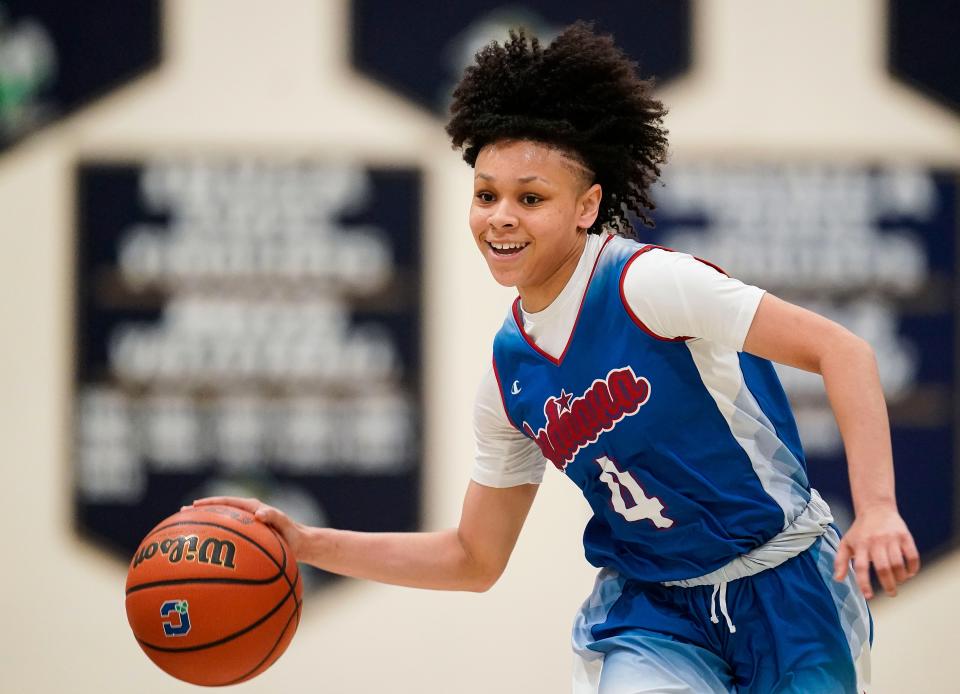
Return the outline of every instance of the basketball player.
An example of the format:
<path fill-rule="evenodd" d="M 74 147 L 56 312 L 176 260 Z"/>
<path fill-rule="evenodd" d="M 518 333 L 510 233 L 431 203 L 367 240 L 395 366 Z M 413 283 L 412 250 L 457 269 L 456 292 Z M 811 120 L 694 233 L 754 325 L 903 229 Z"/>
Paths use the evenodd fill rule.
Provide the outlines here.
<path fill-rule="evenodd" d="M 662 106 L 611 39 L 577 23 L 545 49 L 522 33 L 483 49 L 458 86 L 447 131 L 474 171 L 475 190 L 469 219 L 473 237 L 495 280 L 520 292 L 493 344 L 493 366 L 480 387 L 475 406 L 477 455 L 458 528 L 435 533 L 369 534 L 300 526 L 278 510 L 251 499 L 206 499 L 197 504 L 227 502 L 249 509 L 283 533 L 299 559 L 328 571 L 405 586 L 484 591 L 496 581 L 508 561 L 548 461 L 581 488 L 594 513 L 583 535 L 587 560 L 600 569 L 595 588 L 575 618 L 575 692 L 753 692 L 860 692 L 866 687 L 872 626 L 865 599 L 871 597 L 870 566 L 887 594 L 919 570 L 918 550 L 897 509 L 887 416 L 873 352 L 862 340 L 830 321 L 726 275 L 722 270 L 689 255 L 634 242 L 626 210 L 648 224 L 649 191 L 667 154 Z M 841 540 L 827 505 L 809 484 L 795 423 L 771 360 L 821 374 L 845 443 L 856 519 Z"/>

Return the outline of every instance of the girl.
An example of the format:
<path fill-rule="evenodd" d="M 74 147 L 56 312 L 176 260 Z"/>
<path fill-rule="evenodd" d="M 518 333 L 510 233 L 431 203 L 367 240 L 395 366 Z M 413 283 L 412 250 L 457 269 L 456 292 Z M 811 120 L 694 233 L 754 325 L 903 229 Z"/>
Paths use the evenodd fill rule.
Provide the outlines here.
<path fill-rule="evenodd" d="M 650 189 L 666 156 L 665 110 L 613 40 L 576 23 L 545 49 L 521 32 L 482 50 L 456 89 L 447 131 L 474 171 L 475 190 L 470 213 L 472 236 L 495 279 L 520 293 L 493 344 L 493 366 L 479 389 L 475 407 L 477 458 L 458 527 L 441 532 L 372 534 L 300 526 L 280 511 L 252 499 L 208 498 L 195 504 L 229 503 L 249 510 L 281 531 L 299 560 L 339 574 L 413 587 L 484 591 L 498 579 L 508 561 L 548 461 L 580 487 L 595 513 L 583 534 L 587 560 L 600 569 L 595 588 L 576 617 L 573 634 L 576 692 L 861 692 L 867 682 L 871 625 L 865 599 L 871 597 L 870 565 L 888 594 L 919 569 L 917 549 L 897 510 L 887 416 L 873 353 L 868 345 L 838 325 L 728 276 L 714 266 L 684 254 L 634 242 L 627 211 L 649 225 Z M 826 504 L 809 485 L 795 423 L 770 360 L 820 373 L 845 442 L 856 520 L 841 540 Z"/>

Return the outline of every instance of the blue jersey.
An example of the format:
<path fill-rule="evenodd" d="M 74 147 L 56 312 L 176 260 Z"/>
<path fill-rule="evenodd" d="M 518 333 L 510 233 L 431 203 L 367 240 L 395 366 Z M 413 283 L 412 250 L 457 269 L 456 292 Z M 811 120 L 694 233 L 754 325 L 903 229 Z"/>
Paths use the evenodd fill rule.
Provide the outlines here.
<path fill-rule="evenodd" d="M 594 513 L 583 535 L 587 559 L 595 566 L 613 568 L 624 576 L 644 581 L 681 580 L 709 573 L 770 540 L 795 520 L 811 498 L 797 429 L 784 392 L 770 362 L 694 336 L 661 337 L 650 331 L 631 309 L 623 294 L 623 276 L 632 262 L 654 247 L 611 236 L 602 248 L 584 294 L 581 309 L 564 353 L 556 358 L 541 350 L 524 332 L 518 298 L 494 341 L 494 367 L 505 411 L 512 425 L 537 444 L 544 456 L 581 488 Z"/>

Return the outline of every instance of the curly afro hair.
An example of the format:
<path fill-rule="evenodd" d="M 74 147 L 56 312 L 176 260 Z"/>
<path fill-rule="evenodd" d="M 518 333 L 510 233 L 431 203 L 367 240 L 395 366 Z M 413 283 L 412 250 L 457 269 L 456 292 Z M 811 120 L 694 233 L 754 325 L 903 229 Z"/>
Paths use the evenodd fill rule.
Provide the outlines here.
<path fill-rule="evenodd" d="M 667 152 L 667 133 L 661 121 L 666 112 L 661 102 L 652 97 L 653 81 L 639 78 L 636 65 L 617 47 L 610 36 L 595 34 L 590 24 L 578 22 L 565 29 L 545 50 L 535 37 L 528 37 L 524 30 L 511 31 L 509 40 L 500 45 L 494 41 L 481 50 L 455 90 L 447 131 L 455 148 L 461 148 L 464 160 L 473 167 L 483 146 L 500 140 L 531 140 L 559 148 L 589 169 L 603 193 L 599 215 L 589 232 L 600 233 L 604 226 L 623 235 L 634 235 L 626 210 L 632 211 L 646 226 L 654 226 L 647 212 L 656 208 L 647 190 L 658 177 Z"/>

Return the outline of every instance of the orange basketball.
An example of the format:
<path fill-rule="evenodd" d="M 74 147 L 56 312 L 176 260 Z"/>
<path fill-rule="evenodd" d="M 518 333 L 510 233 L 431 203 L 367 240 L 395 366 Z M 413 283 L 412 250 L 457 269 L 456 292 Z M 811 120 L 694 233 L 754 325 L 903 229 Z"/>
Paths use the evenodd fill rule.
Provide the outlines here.
<path fill-rule="evenodd" d="M 246 511 L 226 506 L 206 506 L 180 511 L 157 525 L 140 544 L 131 562 L 126 583 L 126 611 L 133 633 L 147 656 L 169 675 L 194 684 L 212 686 L 240 683 L 261 673 L 273 664 L 288 646 L 299 624 L 302 598 L 302 585 L 296 562 L 281 535 Z"/>

